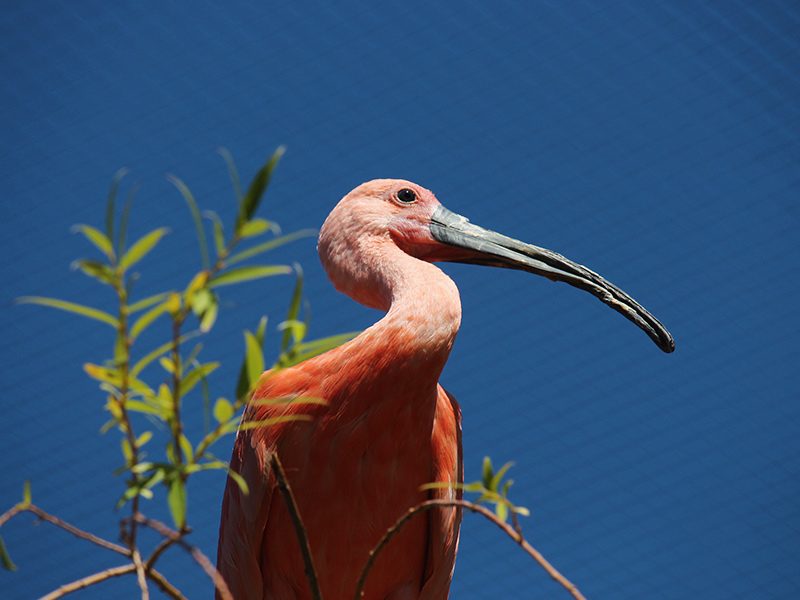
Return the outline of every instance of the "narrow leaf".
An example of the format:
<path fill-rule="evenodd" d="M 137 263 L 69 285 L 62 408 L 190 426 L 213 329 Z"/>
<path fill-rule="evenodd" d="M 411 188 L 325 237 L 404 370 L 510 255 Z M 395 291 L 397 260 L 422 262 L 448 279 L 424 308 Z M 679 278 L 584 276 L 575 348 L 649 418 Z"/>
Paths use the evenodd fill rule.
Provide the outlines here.
<path fill-rule="evenodd" d="M 129 314 L 131 314 L 150 307 L 164 300 L 171 292 L 164 292 L 143 299 L 131 304 L 128 308 Z"/>
<path fill-rule="evenodd" d="M 249 266 L 232 269 L 217 276 L 211 279 L 208 286 L 212 288 L 273 276 L 278 275 L 283 275 L 291 273 L 292 269 L 287 266 L 270 266 Z"/>
<path fill-rule="evenodd" d="M 162 355 L 172 350 L 174 346 L 172 341 L 169 341 L 156 348 L 141 359 L 131 368 L 131 376 L 136 377 L 145 368 L 151 363 Z M 186 341 L 200 335 L 200 332 L 190 332 L 180 337 L 179 340 L 181 344 Z"/>
<path fill-rule="evenodd" d="M 183 454 L 185 458 L 186 462 L 193 462 L 193 448 L 190 442 L 187 437 L 182 433 L 179 438 L 179 443 Z"/>
<path fill-rule="evenodd" d="M 247 367 L 247 353 L 245 353 L 239 373 L 235 394 L 236 399 L 242 399 L 249 389 L 249 381 Z M 259 347 L 263 349 L 267 323 L 268 321 L 266 316 L 262 316 L 257 327 L 254 335 L 259 345 Z"/>
<path fill-rule="evenodd" d="M 212 329 L 217 317 L 219 308 L 215 297 L 213 302 L 203 314 L 200 324 L 200 332 L 206 333 Z"/>
<path fill-rule="evenodd" d="M 234 191 L 237 203 L 241 201 L 242 193 L 239 175 L 232 155 L 228 149 L 224 147 L 220 147 L 217 151 L 226 163 L 231 181 Z"/>
<path fill-rule="evenodd" d="M 246 359 L 248 382 L 248 388 L 252 388 L 258 380 L 264 370 L 265 365 L 264 361 L 263 350 L 256 337 L 250 331 L 245 331 L 246 355 Z"/>
<path fill-rule="evenodd" d="M 3 568 L 9 571 L 16 571 L 17 569 L 16 565 L 13 562 L 8 552 L 3 539 L 0 535 L 0 564 L 2 564 Z"/>
<path fill-rule="evenodd" d="M 496 504 L 495 511 L 497 516 L 500 521 L 505 522 L 508 516 L 508 506 L 503 502 L 499 502 Z"/>
<path fill-rule="evenodd" d="M 328 351 L 341 345 L 357 336 L 361 332 L 348 332 L 300 344 L 291 349 L 291 351 L 282 355 L 275 366 L 282 368 L 290 367 Z"/>
<path fill-rule="evenodd" d="M 163 303 L 158 305 L 146 312 L 140 317 L 139 317 L 130 330 L 130 334 L 131 342 L 134 342 L 138 336 L 140 334 L 160 316 L 165 312 L 167 304 Z"/>
<path fill-rule="evenodd" d="M 207 377 L 211 373 L 218 368 L 220 363 L 216 362 L 212 362 L 204 365 L 191 371 L 182 379 L 180 387 L 181 394 L 184 395 L 188 394 L 197 384 L 202 379 Z"/>
<path fill-rule="evenodd" d="M 121 181 L 129 171 L 125 168 L 121 168 L 114 174 L 107 198 L 105 221 L 106 236 L 112 241 L 114 237 L 114 219 L 116 198 Z"/>
<path fill-rule="evenodd" d="M 115 256 L 111 239 L 99 230 L 89 225 L 79 224 L 72 228 L 74 232 L 78 232 L 82 234 L 104 254 L 109 260 L 113 261 Z"/>
<path fill-rule="evenodd" d="M 97 261 L 85 260 L 77 260 L 70 265 L 74 269 L 78 269 L 86 275 L 98 280 L 103 283 L 110 285 L 114 285 L 114 274 L 108 266 Z"/>
<path fill-rule="evenodd" d="M 486 455 L 483 460 L 482 471 L 482 482 L 485 488 L 490 489 L 493 472 L 492 464 L 491 459 Z"/>
<path fill-rule="evenodd" d="M 25 507 L 32 503 L 32 498 L 31 485 L 29 480 L 26 480 L 23 485 L 23 497 L 22 503 Z"/>
<path fill-rule="evenodd" d="M 150 252 L 160 240 L 168 231 L 166 228 L 159 228 L 147 234 L 138 240 L 122 257 L 119 264 L 119 270 L 125 271 L 143 258 L 146 254 Z"/>
<path fill-rule="evenodd" d="M 167 498 L 168 504 L 173 521 L 177 529 L 182 529 L 185 524 L 186 509 L 187 501 L 185 485 L 183 481 L 179 476 L 175 476 L 170 484 Z"/>
<path fill-rule="evenodd" d="M 70 302 L 51 298 L 34 296 L 26 296 L 16 299 L 19 304 L 35 304 L 59 309 L 77 314 L 103 322 L 110 325 L 115 328 L 119 326 L 118 320 L 111 315 L 101 310 Z"/>
<path fill-rule="evenodd" d="M 248 238 L 257 236 L 271 229 L 271 223 L 265 219 L 255 218 L 242 225 L 239 234 L 241 238 Z"/>
<path fill-rule="evenodd" d="M 139 183 L 133 186 L 129 192 L 121 213 L 119 230 L 117 242 L 117 248 L 116 253 L 118 256 L 122 255 L 125 249 L 127 240 L 127 229 L 132 203 L 135 196 L 139 188 Z"/>
<path fill-rule="evenodd" d="M 236 225 L 236 232 L 240 232 L 242 227 L 252 218 L 256 211 L 269 184 L 274 169 L 285 152 L 285 147 L 280 146 L 273 154 L 264 166 L 259 170 L 250 184 L 247 192 L 241 200 Z"/>
<path fill-rule="evenodd" d="M 228 475 L 238 486 L 241 492 L 245 495 L 249 495 L 249 488 L 245 479 L 238 473 L 232 469 L 228 468 L 227 471 Z"/>
<path fill-rule="evenodd" d="M 296 421 L 310 421 L 311 417 L 308 415 L 284 415 L 282 416 L 253 421 L 246 421 L 239 424 L 239 430 L 244 431 L 266 427 L 282 423 Z"/>
<path fill-rule="evenodd" d="M 208 210 L 203 213 L 205 217 L 209 219 L 212 223 L 213 229 L 213 234 L 216 252 L 218 258 L 226 253 L 226 248 L 224 234 L 224 230 L 222 222 L 218 215 L 213 211 Z"/>
<path fill-rule="evenodd" d="M 304 229 L 289 234 L 272 239 L 257 245 L 231 256 L 226 262 L 230 266 L 252 257 L 276 248 L 299 239 L 316 236 L 318 230 L 312 229 Z"/>
<path fill-rule="evenodd" d="M 303 272 L 302 268 L 299 264 L 295 263 L 294 268 L 296 275 L 296 281 L 289 307 L 287 315 L 287 321 L 295 321 L 298 319 L 303 289 Z M 292 338 L 291 331 L 287 328 L 283 334 L 281 344 L 281 352 L 286 352 L 289 348 Z"/>
<path fill-rule="evenodd" d="M 201 257 L 201 262 L 204 269 L 210 269 L 210 261 L 206 237 L 200 212 L 198 205 L 191 192 L 182 180 L 173 175 L 167 175 L 167 179 L 177 188 L 184 198 L 191 212 L 197 234 Z"/>
<path fill-rule="evenodd" d="M 498 487 L 502 479 L 505 474 L 513 464 L 513 462 L 507 462 L 495 473 L 490 482 L 489 489 L 493 491 L 498 492 Z"/>

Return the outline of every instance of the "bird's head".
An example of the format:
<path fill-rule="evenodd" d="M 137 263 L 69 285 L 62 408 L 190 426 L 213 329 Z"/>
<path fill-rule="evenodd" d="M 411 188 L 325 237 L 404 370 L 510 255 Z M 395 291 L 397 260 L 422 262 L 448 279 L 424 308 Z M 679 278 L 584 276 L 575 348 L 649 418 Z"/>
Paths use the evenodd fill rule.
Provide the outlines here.
<path fill-rule="evenodd" d="M 381 306 L 381 299 L 371 297 L 370 286 L 378 270 L 391 269 L 391 262 L 382 259 L 388 250 L 395 252 L 398 248 L 408 255 L 427 262 L 459 262 L 528 271 L 555 281 L 562 281 L 590 293 L 637 325 L 665 352 L 674 351 L 674 340 L 664 326 L 650 313 L 626 293 L 596 273 L 552 251 L 525 243 L 470 223 L 467 219 L 446 209 L 429 190 L 409 181 L 390 179 L 378 179 L 361 184 L 342 199 L 327 218 L 320 232 L 319 251 L 323 264 L 337 288 L 370 306 Z"/>

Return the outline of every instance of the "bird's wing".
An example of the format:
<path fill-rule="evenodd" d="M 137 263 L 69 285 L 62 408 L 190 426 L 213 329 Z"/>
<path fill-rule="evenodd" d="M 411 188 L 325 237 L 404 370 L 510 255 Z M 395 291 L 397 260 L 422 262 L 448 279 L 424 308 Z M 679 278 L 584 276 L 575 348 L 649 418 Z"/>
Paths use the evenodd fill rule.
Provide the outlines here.
<path fill-rule="evenodd" d="M 288 423 L 279 423 L 267 426 L 238 431 L 229 467 L 241 475 L 248 485 L 249 493 L 244 495 L 232 478 L 228 478 L 222 506 L 218 547 L 217 567 L 230 587 L 233 597 L 237 600 L 262 600 L 265 587 L 263 568 L 263 543 L 276 486 L 276 481 L 268 464 L 270 453 L 278 447 Z M 259 422 L 265 419 L 288 416 L 305 410 L 301 404 L 269 402 L 270 399 L 284 398 L 306 387 L 306 378 L 302 370 L 288 369 L 283 371 L 264 373 L 242 417 L 242 422 Z"/>
<path fill-rule="evenodd" d="M 260 437 L 253 435 L 253 430 L 237 432 L 230 465 L 231 469 L 240 474 L 248 484 L 249 494 L 244 494 L 232 479 L 228 477 L 222 506 L 218 546 L 217 567 L 237 600 L 261 600 L 263 595 L 263 585 L 260 560 L 262 540 L 274 488 L 269 479 L 265 448 Z"/>
<path fill-rule="evenodd" d="M 460 507 L 429 510 L 429 528 L 427 560 L 424 585 L 419 600 L 445 600 L 448 595 L 454 568 L 459 538 L 462 513 Z M 439 386 L 436 413 L 433 432 L 433 451 L 436 458 L 434 470 L 434 482 L 463 483 L 463 466 L 461 412 L 455 398 Z M 450 499 L 461 499 L 463 490 L 453 488 L 431 489 L 431 498 Z"/>

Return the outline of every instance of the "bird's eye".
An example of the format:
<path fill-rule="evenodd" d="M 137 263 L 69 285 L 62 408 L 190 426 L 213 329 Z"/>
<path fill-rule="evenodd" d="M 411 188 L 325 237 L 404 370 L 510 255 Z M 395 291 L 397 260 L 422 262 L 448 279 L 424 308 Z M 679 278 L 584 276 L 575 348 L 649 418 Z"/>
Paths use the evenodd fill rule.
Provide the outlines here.
<path fill-rule="evenodd" d="M 416 194 L 412 189 L 404 188 L 399 190 L 396 195 L 398 200 L 403 203 L 409 204 L 414 202 L 418 199 Z"/>

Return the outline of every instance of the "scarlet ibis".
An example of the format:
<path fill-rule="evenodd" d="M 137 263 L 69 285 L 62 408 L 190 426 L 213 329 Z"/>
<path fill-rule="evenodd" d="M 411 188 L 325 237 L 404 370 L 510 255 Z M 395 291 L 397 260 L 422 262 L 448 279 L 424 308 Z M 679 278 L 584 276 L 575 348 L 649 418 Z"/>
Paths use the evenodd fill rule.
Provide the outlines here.
<path fill-rule="evenodd" d="M 319 235 L 318 248 L 322 263 L 336 288 L 361 304 L 387 312 L 384 317 L 348 343 L 294 367 L 262 376 L 243 417 L 254 421 L 287 414 L 309 414 L 311 419 L 238 432 L 230 466 L 249 482 L 249 496 L 228 480 L 222 508 L 217 566 L 237 599 L 296 600 L 311 597 L 293 524 L 266 461 L 268 453 L 277 452 L 285 466 L 306 530 L 325 600 L 350 600 L 368 553 L 389 526 L 408 508 L 431 497 L 452 498 L 461 494 L 451 488 L 420 492 L 425 482 L 462 482 L 461 413 L 456 400 L 437 383 L 461 323 L 460 293 L 451 279 L 432 263 L 446 260 L 527 271 L 586 290 L 644 330 L 663 352 L 672 352 L 675 342 L 663 325 L 626 293 L 588 269 L 556 253 L 489 231 L 444 208 L 430 191 L 410 181 L 383 179 L 364 183 L 345 196 L 327 217 Z M 366 584 L 367 600 L 446 600 L 455 564 L 461 517 L 459 510 L 449 509 L 419 514 L 386 547 L 375 563 Z M 324 397 L 326 405 L 259 403 L 262 399 L 299 396 Z"/>

